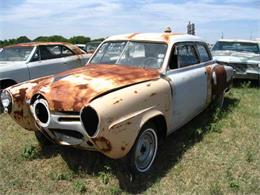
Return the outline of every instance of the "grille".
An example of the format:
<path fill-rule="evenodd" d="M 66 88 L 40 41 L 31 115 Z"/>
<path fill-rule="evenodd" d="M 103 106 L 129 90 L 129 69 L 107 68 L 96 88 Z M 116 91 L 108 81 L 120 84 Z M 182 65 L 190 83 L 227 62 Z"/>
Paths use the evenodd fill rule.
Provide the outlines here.
<path fill-rule="evenodd" d="M 235 63 L 229 64 L 231 66 L 237 71 L 235 72 L 240 72 L 241 73 L 246 72 L 247 68 L 247 64 Z"/>
<path fill-rule="evenodd" d="M 73 137 L 78 139 L 82 139 L 84 136 L 80 133 L 76 131 L 72 130 L 68 130 L 54 129 L 50 128 L 49 130 L 54 134 L 62 134 L 66 136 Z"/>

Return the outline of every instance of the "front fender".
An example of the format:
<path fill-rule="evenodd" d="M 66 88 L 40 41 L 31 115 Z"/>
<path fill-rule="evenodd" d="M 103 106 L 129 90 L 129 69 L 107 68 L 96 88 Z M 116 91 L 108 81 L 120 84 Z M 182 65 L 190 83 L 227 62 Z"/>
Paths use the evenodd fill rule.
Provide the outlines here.
<path fill-rule="evenodd" d="M 52 81 L 52 77 L 44 77 L 42 78 L 33 80 L 15 85 L 8 88 L 5 90 L 8 90 L 12 96 L 12 108 L 9 113 L 12 118 L 21 126 L 26 129 L 30 131 L 35 131 L 39 128 L 35 125 L 35 120 L 31 112 L 30 107 L 31 99 L 35 93 L 36 91 L 37 93 L 38 89 L 45 85 L 47 85 Z"/>
<path fill-rule="evenodd" d="M 171 92 L 169 83 L 164 78 L 141 83 L 121 89 L 96 99 L 90 103 L 90 106 L 95 109 L 99 116 L 100 121 L 98 130 L 94 137 L 90 137 L 90 139 L 98 150 L 107 156 L 116 159 L 124 157 L 131 149 L 143 125 L 150 119 L 158 115 L 163 115 L 167 122 L 170 118 Z"/>

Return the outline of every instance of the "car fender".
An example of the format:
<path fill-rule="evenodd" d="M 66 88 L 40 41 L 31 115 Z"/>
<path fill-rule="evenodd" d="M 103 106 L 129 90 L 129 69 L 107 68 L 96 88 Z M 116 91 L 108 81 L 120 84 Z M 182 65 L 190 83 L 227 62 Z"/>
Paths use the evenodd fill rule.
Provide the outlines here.
<path fill-rule="evenodd" d="M 92 142 L 95 146 L 97 150 L 110 157 L 115 159 L 124 157 L 131 149 L 142 127 L 147 121 L 156 116 L 161 115 L 165 117 L 167 125 L 171 117 L 171 109 L 169 109 L 171 105 L 171 92 L 169 82 L 161 78 L 159 79 L 145 82 L 130 86 L 111 93 L 92 101 L 89 105 L 90 106 L 95 109 L 99 117 L 99 126 L 96 133 L 92 136 L 89 137 Z"/>

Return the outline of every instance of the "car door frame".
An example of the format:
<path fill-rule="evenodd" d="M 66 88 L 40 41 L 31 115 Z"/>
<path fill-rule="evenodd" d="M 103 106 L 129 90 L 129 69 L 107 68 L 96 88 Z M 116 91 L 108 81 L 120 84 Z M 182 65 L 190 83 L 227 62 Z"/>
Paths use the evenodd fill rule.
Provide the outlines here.
<path fill-rule="evenodd" d="M 201 112 L 207 107 L 208 103 L 207 99 L 211 93 L 209 90 L 209 85 L 211 85 L 208 80 L 208 76 L 205 67 L 214 63 L 214 62 L 210 53 L 208 47 L 205 47 L 210 58 L 210 60 L 202 63 L 199 53 L 197 49 L 197 44 L 205 45 L 205 43 L 200 41 L 180 41 L 182 42 L 177 42 L 172 45 L 166 72 L 165 75 L 166 79 L 169 81 L 172 93 L 172 120 L 170 121 L 168 134 L 178 129 L 189 121 Z M 200 76 L 202 76 L 202 80 L 198 82 L 194 85 L 194 82 L 187 81 L 185 85 L 189 87 L 191 85 L 197 86 L 202 83 L 204 87 L 200 90 L 202 91 L 198 90 L 193 91 L 193 96 L 196 92 L 198 97 L 201 92 L 204 99 L 200 103 L 196 110 L 196 106 L 192 109 L 194 109 L 190 115 L 189 113 L 183 114 L 179 114 L 179 116 L 185 118 L 178 118 L 178 113 L 183 106 L 187 106 L 183 104 L 193 100 L 190 98 L 186 99 L 181 98 L 187 89 L 182 89 L 181 82 L 185 82 L 185 72 L 186 74 L 192 71 Z M 189 65 L 185 67 L 180 67 L 179 63 L 176 69 L 170 69 L 170 64 L 172 60 L 172 56 L 175 51 L 176 47 L 181 44 L 190 45 L 194 48 L 196 57 L 199 61 L 197 64 Z M 194 90 L 191 86 L 189 90 Z M 183 100 L 183 102 L 180 101 Z M 187 113 L 187 108 L 186 111 Z"/>

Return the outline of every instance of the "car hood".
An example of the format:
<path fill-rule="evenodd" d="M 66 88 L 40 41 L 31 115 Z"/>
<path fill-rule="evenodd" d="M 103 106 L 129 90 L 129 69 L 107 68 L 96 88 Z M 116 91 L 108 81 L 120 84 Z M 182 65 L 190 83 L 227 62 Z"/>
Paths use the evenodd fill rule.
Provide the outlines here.
<path fill-rule="evenodd" d="M 131 85 L 137 83 L 160 78 L 160 74 L 158 70 L 148 69 L 133 67 L 122 65 L 97 65 L 88 65 L 82 68 L 67 71 L 56 75 L 43 78 L 29 82 L 31 84 L 35 84 L 31 89 L 27 91 L 27 97 L 30 96 L 30 98 L 35 94 L 40 94 L 44 96 L 47 100 L 49 105 L 49 110 L 57 112 L 66 111 L 70 111 L 79 112 L 83 106 L 87 105 L 92 99 L 100 95 L 116 89 Z M 28 85 L 28 81 L 24 85 Z"/>
<path fill-rule="evenodd" d="M 228 51 L 212 51 L 213 59 L 218 61 L 230 63 L 241 63 L 256 64 L 260 63 L 260 54 L 257 54 L 248 52 L 244 52 Z"/>

